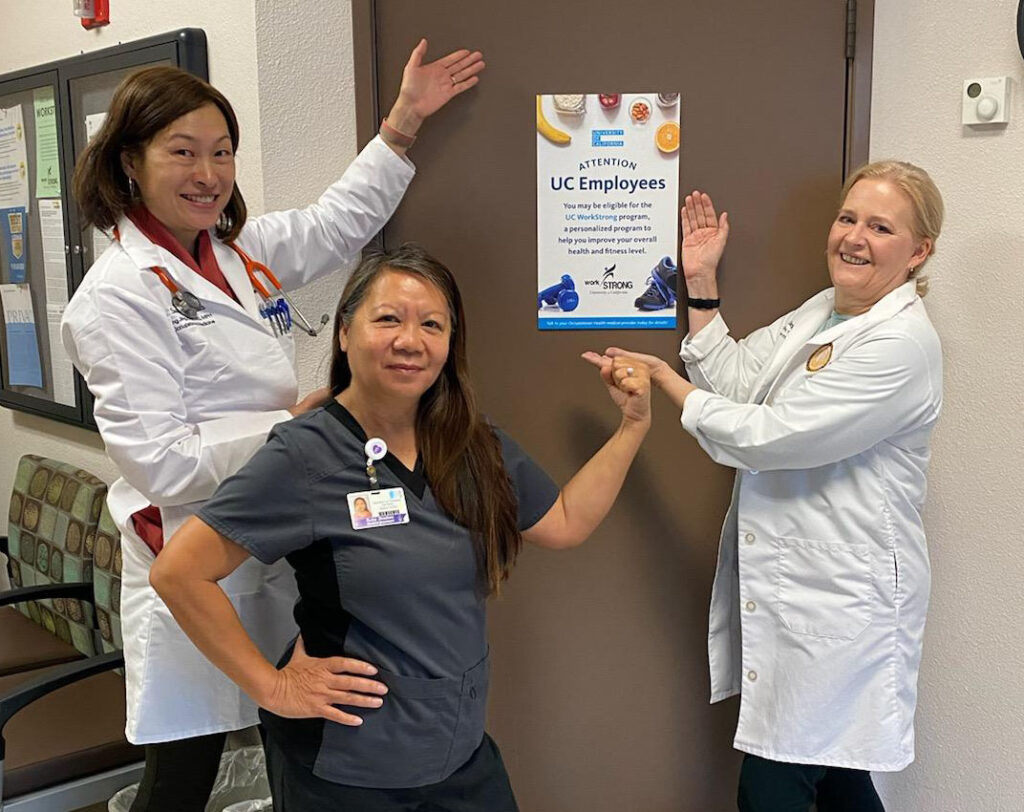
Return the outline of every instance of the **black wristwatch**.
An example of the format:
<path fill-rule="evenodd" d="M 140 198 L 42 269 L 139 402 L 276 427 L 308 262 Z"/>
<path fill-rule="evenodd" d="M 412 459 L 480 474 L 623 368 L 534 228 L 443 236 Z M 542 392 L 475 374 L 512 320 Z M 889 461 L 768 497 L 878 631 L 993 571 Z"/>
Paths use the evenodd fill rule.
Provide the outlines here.
<path fill-rule="evenodd" d="M 688 298 L 687 303 L 688 307 L 701 310 L 708 310 L 720 308 L 720 298 L 710 299 L 692 298 Z"/>

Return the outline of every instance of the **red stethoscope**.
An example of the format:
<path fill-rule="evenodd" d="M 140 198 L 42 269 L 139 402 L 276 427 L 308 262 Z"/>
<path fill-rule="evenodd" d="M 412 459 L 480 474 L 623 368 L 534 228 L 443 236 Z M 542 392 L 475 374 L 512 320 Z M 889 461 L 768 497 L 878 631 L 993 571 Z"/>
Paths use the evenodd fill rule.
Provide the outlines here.
<path fill-rule="evenodd" d="M 267 320 L 276 336 L 290 333 L 293 322 L 309 335 L 315 338 L 329 320 L 329 316 L 324 313 L 318 327 L 314 328 L 284 291 L 278 279 L 267 266 L 254 260 L 235 244 L 226 243 L 242 260 L 247 275 L 254 290 L 261 299 L 259 310 L 261 317 Z M 201 300 L 191 292 L 177 284 L 165 268 L 151 265 L 150 269 L 171 293 L 171 303 L 174 310 L 189 320 L 198 320 L 203 307 Z M 257 277 L 258 272 L 269 285 Z M 115 238 L 120 238 L 115 227 Z"/>

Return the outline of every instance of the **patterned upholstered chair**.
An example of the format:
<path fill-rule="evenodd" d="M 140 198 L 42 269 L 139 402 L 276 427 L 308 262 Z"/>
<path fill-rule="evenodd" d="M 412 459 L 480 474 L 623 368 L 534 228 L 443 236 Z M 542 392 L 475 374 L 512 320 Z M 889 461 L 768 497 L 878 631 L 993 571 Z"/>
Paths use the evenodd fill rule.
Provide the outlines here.
<path fill-rule="evenodd" d="M 92 544 L 108 487 L 91 473 L 58 461 L 27 454 L 19 462 L 10 504 L 7 543 L 12 590 L 0 593 L 0 676 L 91 656 L 96 653 L 94 638 L 95 621 L 91 604 Z"/>
<path fill-rule="evenodd" d="M 82 549 L 91 555 L 91 601 L 97 623 L 94 649 L 101 653 L 73 662 L 0 677 L 0 812 L 71 810 L 106 800 L 121 788 L 139 780 L 143 769 L 143 749 L 129 744 L 125 738 L 125 683 L 120 671 L 124 664 L 121 646 L 120 603 L 121 561 L 120 537 L 104 504 L 94 528 L 84 534 Z"/>
<path fill-rule="evenodd" d="M 99 644 L 103 652 L 120 651 L 123 647 L 120 614 L 120 590 L 122 566 L 122 558 L 119 532 L 104 504 L 97 524 L 94 537 L 87 537 L 87 546 L 91 546 L 93 565 L 92 571 L 94 607 L 99 634 Z"/>

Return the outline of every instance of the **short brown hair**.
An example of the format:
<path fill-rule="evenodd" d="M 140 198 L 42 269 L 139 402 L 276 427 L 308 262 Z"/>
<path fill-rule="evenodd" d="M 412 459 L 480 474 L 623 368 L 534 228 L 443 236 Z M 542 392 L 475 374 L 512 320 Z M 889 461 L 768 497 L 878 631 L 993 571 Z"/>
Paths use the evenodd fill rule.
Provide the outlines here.
<path fill-rule="evenodd" d="M 167 66 L 155 66 L 138 70 L 125 77 L 116 89 L 104 125 L 77 160 L 72 181 L 72 191 L 86 221 L 107 231 L 135 204 L 122 163 L 122 153 L 138 158 L 155 135 L 179 118 L 207 104 L 214 104 L 223 115 L 228 127 L 233 151 L 237 152 L 239 141 L 238 122 L 230 103 L 219 91 L 203 80 L 179 68 Z M 246 219 L 246 207 L 237 183 L 216 227 L 217 237 L 229 242 L 237 237 Z"/>
<path fill-rule="evenodd" d="M 913 221 L 911 226 L 916 239 L 931 239 L 932 247 L 929 256 L 935 252 L 935 245 L 940 234 L 944 216 L 944 204 L 938 188 L 926 171 L 906 161 L 884 160 L 865 164 L 854 171 L 845 181 L 840 197 L 840 207 L 852 188 L 858 181 L 865 179 L 885 180 L 893 184 L 905 194 L 911 203 Z M 919 274 L 928 257 L 914 269 L 910 277 L 915 280 L 918 295 L 923 297 L 928 292 L 929 278 Z"/>

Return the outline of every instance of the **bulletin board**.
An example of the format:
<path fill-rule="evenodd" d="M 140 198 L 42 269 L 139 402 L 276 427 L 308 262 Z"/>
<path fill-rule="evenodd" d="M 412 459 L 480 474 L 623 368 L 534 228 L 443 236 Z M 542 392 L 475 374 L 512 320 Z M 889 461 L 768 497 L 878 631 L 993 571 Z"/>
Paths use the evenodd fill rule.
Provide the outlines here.
<path fill-rule="evenodd" d="M 65 306 L 90 266 L 110 242 L 106 234 L 85 225 L 70 194 L 70 181 L 76 159 L 102 122 L 115 89 L 123 77 L 137 68 L 160 64 L 177 66 L 208 79 L 206 36 L 201 29 L 184 29 L 0 76 L 0 406 L 94 429 L 92 398 L 60 343 L 59 326 Z"/>

